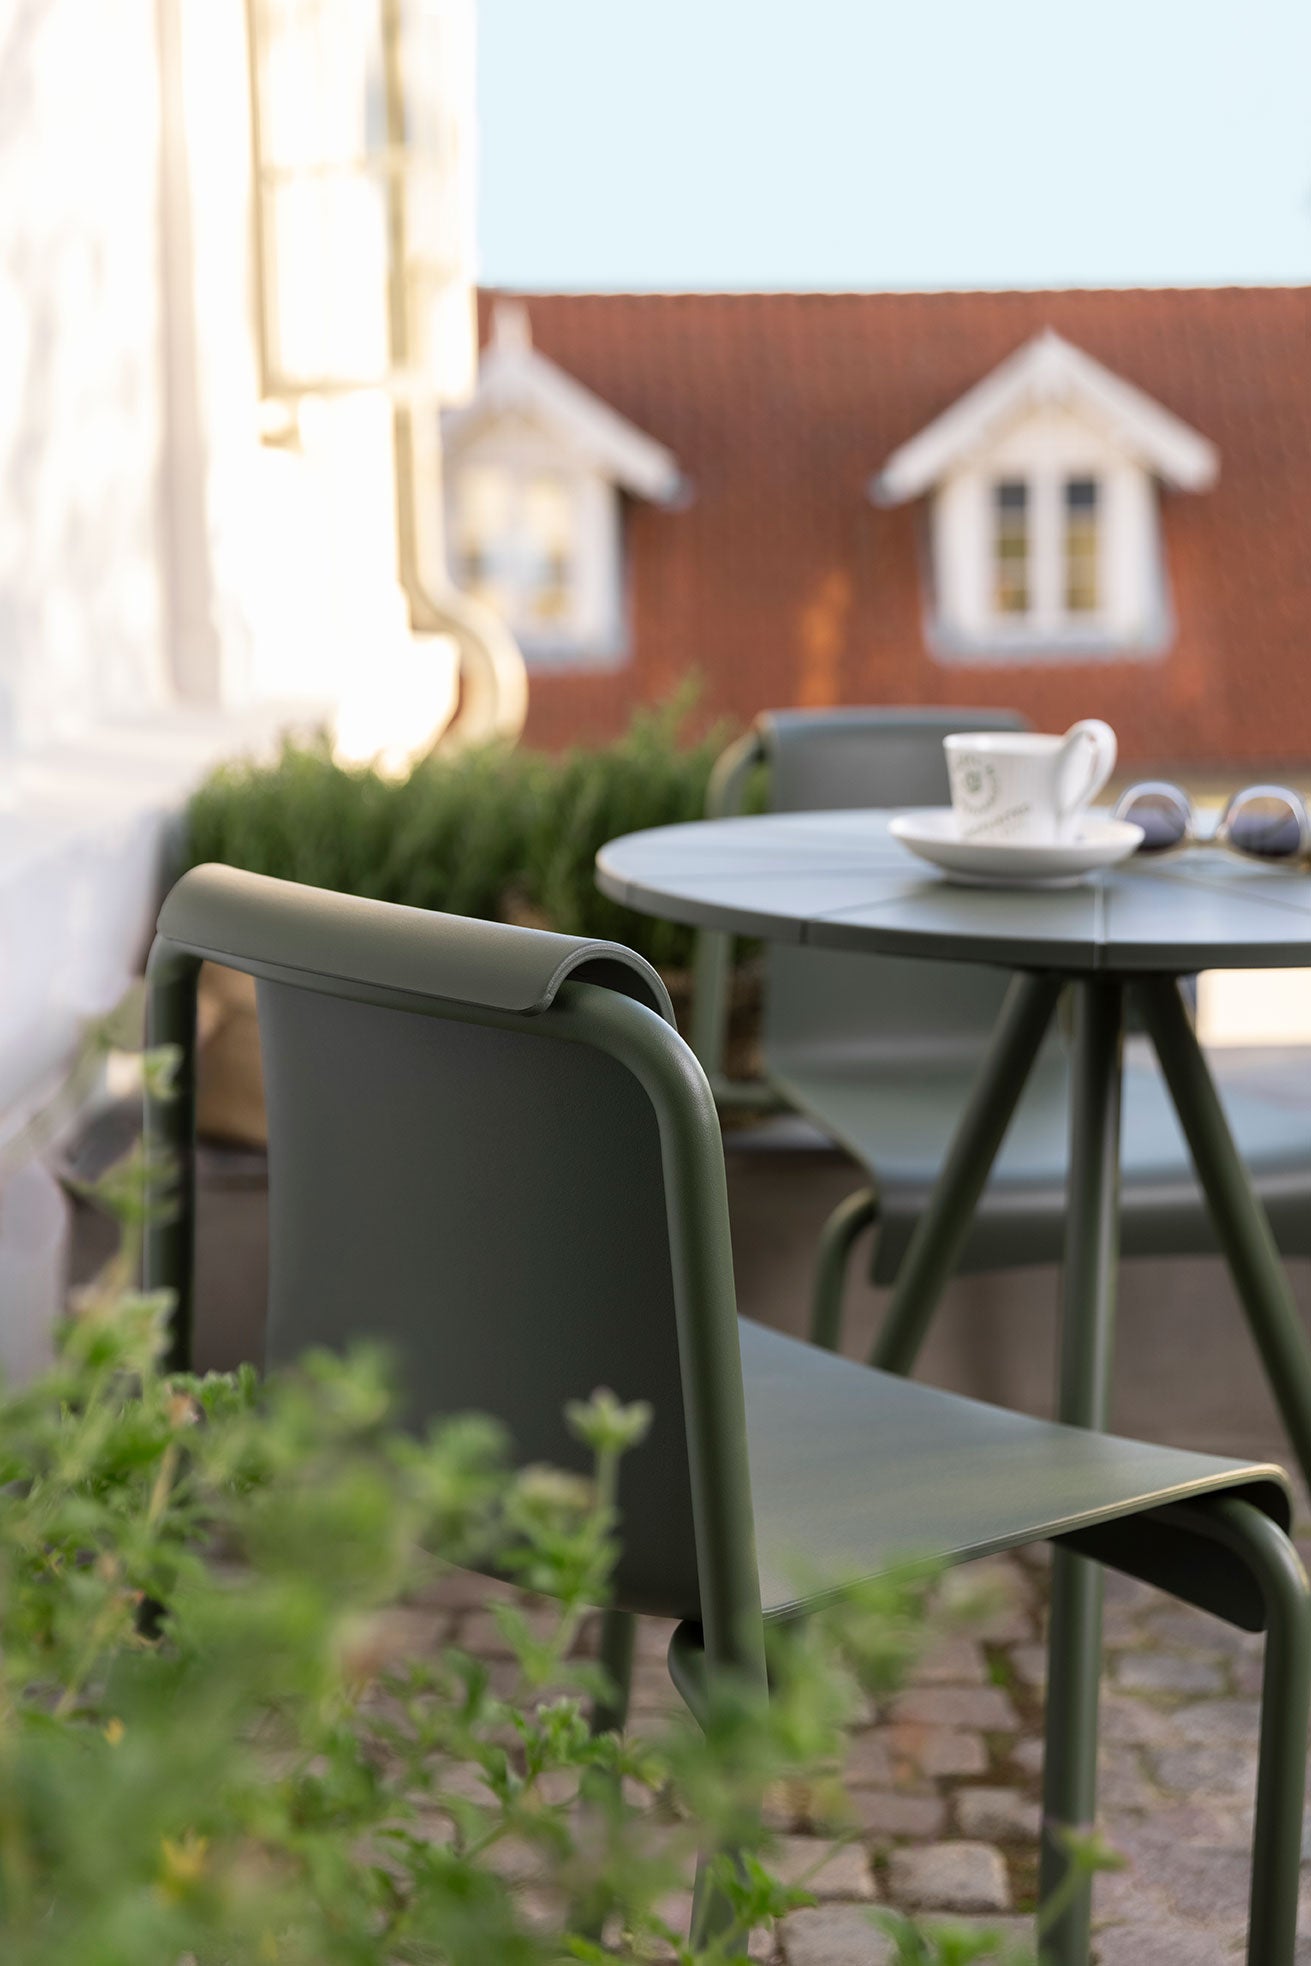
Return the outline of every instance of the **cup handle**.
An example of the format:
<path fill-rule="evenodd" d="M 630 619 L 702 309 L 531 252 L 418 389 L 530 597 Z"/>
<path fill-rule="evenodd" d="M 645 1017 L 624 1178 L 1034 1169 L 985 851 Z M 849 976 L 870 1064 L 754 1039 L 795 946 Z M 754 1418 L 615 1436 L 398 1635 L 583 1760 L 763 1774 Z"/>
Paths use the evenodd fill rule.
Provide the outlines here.
<path fill-rule="evenodd" d="M 1084 719 L 1072 726 L 1064 738 L 1058 764 L 1057 781 L 1057 803 L 1062 819 L 1070 818 L 1093 800 L 1105 785 L 1115 766 L 1117 755 L 1117 738 L 1110 726 L 1099 719 Z"/>

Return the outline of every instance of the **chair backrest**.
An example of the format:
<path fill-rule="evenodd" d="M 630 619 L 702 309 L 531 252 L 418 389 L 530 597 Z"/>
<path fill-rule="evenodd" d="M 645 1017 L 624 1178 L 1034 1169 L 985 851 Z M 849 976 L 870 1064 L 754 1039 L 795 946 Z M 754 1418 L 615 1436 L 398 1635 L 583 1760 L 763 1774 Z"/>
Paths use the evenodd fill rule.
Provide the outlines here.
<path fill-rule="evenodd" d="M 744 1424 L 722 1155 L 710 1087 L 676 1032 L 663 983 L 640 958 L 616 946 L 331 894 L 224 868 L 197 868 L 166 900 L 151 963 L 153 1032 L 165 1037 L 185 1030 L 177 1006 L 200 956 L 255 974 L 268 1111 L 271 1257 L 267 1357 L 276 1364 L 313 1345 L 377 1339 L 394 1352 L 408 1421 L 476 1410 L 504 1423 L 519 1460 L 583 1468 L 587 1455 L 566 1431 L 562 1408 L 601 1385 L 654 1406 L 652 1433 L 621 1470 L 624 1551 L 617 1586 L 622 1603 L 682 1617 L 702 1614 L 696 1547 L 705 1507 L 737 1509 L 731 1531 L 751 1549 Z M 742 1464 L 722 1495 L 694 1500 L 691 1464 L 704 1457 L 708 1430 L 721 1468 Z M 157 1245 L 152 1283 L 181 1266 L 165 1233 Z"/>
<path fill-rule="evenodd" d="M 764 1049 L 766 1062 L 783 1076 L 801 1054 L 886 1055 L 904 1061 L 979 1050 L 995 1024 L 1008 977 L 973 965 L 846 954 L 770 945 L 766 954 Z M 965 708 L 857 708 L 826 711 L 765 712 L 756 724 L 767 767 L 770 805 L 776 811 L 945 805 L 950 799 L 942 737 L 954 731 L 1025 729 L 1028 722 L 1016 712 Z"/>

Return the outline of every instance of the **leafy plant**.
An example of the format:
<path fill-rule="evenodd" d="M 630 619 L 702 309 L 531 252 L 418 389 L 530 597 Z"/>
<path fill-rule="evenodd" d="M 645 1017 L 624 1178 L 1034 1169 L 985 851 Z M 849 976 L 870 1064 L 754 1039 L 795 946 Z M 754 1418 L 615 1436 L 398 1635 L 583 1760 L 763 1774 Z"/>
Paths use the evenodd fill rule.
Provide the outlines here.
<path fill-rule="evenodd" d="M 711 767 L 726 738 L 722 728 L 690 743 L 683 740 L 692 694 L 686 690 L 664 709 L 639 711 L 627 733 L 613 744 L 555 756 L 499 745 L 454 754 L 434 753 L 400 783 L 334 762 L 327 741 L 287 745 L 272 765 L 242 761 L 222 767 L 194 794 L 186 819 L 185 864 L 216 860 L 307 884 L 481 918 L 537 920 L 570 933 L 617 937 L 662 966 L 684 967 L 690 959 L 691 931 L 635 914 L 604 898 L 595 887 L 593 859 L 600 846 L 623 832 L 700 817 Z"/>
<path fill-rule="evenodd" d="M 676 1720 L 651 1733 L 592 1733 L 589 1702 L 614 1694 L 600 1665 L 577 1649 L 591 1607 L 604 1601 L 621 1529 L 614 1506 L 620 1457 L 643 1436 L 651 1415 L 602 1391 L 568 1409 L 568 1424 L 592 1453 L 591 1479 L 514 1465 L 499 1428 L 474 1416 L 441 1423 L 420 1439 L 391 1429 L 387 1368 L 375 1353 L 309 1355 L 296 1371 L 259 1383 L 251 1370 L 199 1380 L 162 1371 L 170 1301 L 133 1287 L 142 1229 L 166 1172 L 137 1151 L 95 1187 L 122 1228 L 120 1253 L 71 1309 L 54 1372 L 34 1386 L 0 1391 L 0 1950 L 7 1966 L 521 1966 L 670 1954 L 683 1966 L 744 1966 L 747 1934 L 812 1897 L 773 1875 L 762 1801 L 778 1785 L 831 1785 L 864 1692 L 894 1686 L 924 1640 L 927 1574 L 911 1568 L 839 1597 L 821 1617 L 774 1634 L 770 1698 L 731 1681 L 716 1690 L 701 1728 Z M 493 1609 L 511 1660 L 504 1671 L 454 1646 L 417 1648 L 397 1634 L 450 1564 L 498 1572 L 542 1597 L 498 1601 Z M 735 1927 L 694 1944 L 668 1921 L 668 1895 L 686 1882 L 699 1848 L 743 1851 L 714 1863 Z M 899 1957 L 920 1966 L 1000 1956 L 993 1940 L 926 1935 L 899 1922 Z M 171 1060 L 148 1057 L 146 1077 L 163 1090 Z"/>

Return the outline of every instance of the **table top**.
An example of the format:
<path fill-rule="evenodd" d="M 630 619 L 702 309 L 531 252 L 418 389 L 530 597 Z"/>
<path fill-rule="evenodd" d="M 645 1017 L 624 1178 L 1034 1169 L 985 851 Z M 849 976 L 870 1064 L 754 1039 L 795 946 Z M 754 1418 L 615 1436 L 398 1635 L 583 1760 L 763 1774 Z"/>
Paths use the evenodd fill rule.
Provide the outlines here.
<path fill-rule="evenodd" d="M 970 960 L 1018 968 L 1107 973 L 1154 971 L 1180 974 L 1211 968 L 1311 967 L 1311 873 L 1263 866 L 1217 849 L 1195 848 L 1150 861 L 1136 858 L 1066 889 L 980 888 L 951 883 L 890 836 L 890 812 L 865 810 L 781 814 L 698 822 L 644 831 L 613 840 L 597 856 L 597 882 L 604 894 L 637 910 L 692 925 L 829 949 Z"/>

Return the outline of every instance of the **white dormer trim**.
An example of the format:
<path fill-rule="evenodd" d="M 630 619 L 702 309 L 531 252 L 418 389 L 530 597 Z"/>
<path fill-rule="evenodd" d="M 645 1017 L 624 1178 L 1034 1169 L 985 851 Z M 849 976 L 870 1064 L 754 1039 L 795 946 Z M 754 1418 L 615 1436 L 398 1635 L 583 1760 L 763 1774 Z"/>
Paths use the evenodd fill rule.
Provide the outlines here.
<path fill-rule="evenodd" d="M 951 474 L 980 460 L 1020 418 L 1038 410 L 1059 407 L 1085 420 L 1128 457 L 1176 490 L 1199 492 L 1209 489 L 1218 477 L 1219 456 L 1211 442 L 1157 402 L 1049 329 L 1034 337 L 888 458 L 869 486 L 869 496 L 879 505 L 898 505 L 925 495 Z"/>
<path fill-rule="evenodd" d="M 533 347 L 527 308 L 520 302 L 499 301 L 493 311 L 490 343 L 482 354 L 477 387 L 471 402 L 443 417 L 444 440 L 449 451 L 459 451 L 480 427 L 510 417 L 523 417 L 537 426 L 580 467 L 593 470 L 626 492 L 665 507 L 680 502 L 686 492 L 682 475 L 671 452 L 639 429 Z"/>
<path fill-rule="evenodd" d="M 665 507 L 683 503 L 687 488 L 673 455 L 533 348 L 527 307 L 520 302 L 497 302 L 473 399 L 443 418 L 445 549 L 453 580 L 502 614 L 532 667 L 615 664 L 626 656 L 623 493 Z"/>

